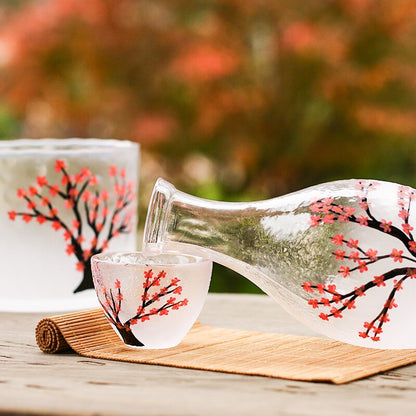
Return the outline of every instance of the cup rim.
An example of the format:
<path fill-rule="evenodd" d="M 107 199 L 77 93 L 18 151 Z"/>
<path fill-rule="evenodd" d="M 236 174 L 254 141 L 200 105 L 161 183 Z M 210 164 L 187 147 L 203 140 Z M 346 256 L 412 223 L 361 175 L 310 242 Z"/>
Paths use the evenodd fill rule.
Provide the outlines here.
<path fill-rule="evenodd" d="M 148 253 L 141 251 L 115 251 L 96 254 L 91 257 L 91 263 L 111 265 L 115 267 L 119 266 L 125 268 L 125 267 L 132 268 L 139 268 L 152 266 L 157 267 L 191 267 L 197 264 L 213 263 L 211 259 L 200 256 L 185 253 L 178 251 L 167 250 L 160 252 L 148 252 Z M 111 257 L 116 255 L 120 256 L 139 255 L 147 256 L 148 258 L 166 255 L 178 256 L 190 259 L 194 259 L 195 261 L 186 263 L 170 262 L 152 263 L 151 261 L 147 262 L 128 263 L 122 262 L 117 263 L 111 260 Z"/>
<path fill-rule="evenodd" d="M 0 140 L 0 150 L 1 154 L 30 152 L 31 153 L 46 153 L 50 152 L 54 154 L 63 153 L 61 154 L 71 153 L 75 151 L 78 153 L 81 152 L 96 151 L 97 147 L 103 150 L 119 150 L 136 148 L 140 148 L 140 144 L 129 140 L 124 140 L 108 138 L 75 138 L 40 138 L 36 139 L 32 138 L 24 138 L 5 140 Z"/>

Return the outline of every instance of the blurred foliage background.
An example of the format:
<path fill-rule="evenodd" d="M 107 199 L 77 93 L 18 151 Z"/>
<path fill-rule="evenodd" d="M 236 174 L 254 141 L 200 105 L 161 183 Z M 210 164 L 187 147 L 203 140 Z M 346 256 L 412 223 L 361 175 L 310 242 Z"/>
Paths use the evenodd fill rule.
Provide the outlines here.
<path fill-rule="evenodd" d="M 416 3 L 412 0 L 249 0 L 87 0 L 0 0 L 0 138 L 35 137 L 107 137 L 134 140 L 142 144 L 140 204 L 142 227 L 149 197 L 156 178 L 162 176 L 184 191 L 207 198 L 236 201 L 262 199 L 280 195 L 318 183 L 343 178 L 358 177 L 383 179 L 416 187 Z M 213 291 L 257 291 L 248 281 L 218 266 L 212 284 Z"/>

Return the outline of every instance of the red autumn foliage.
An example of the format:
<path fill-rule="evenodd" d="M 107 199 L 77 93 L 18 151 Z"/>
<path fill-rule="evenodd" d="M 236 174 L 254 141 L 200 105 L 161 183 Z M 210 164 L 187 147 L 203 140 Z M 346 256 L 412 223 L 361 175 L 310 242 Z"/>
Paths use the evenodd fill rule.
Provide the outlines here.
<path fill-rule="evenodd" d="M 86 8 L 84 0 L 25 0 L 17 7 L 2 5 L 0 17 L 0 115 L 4 106 L 9 118 L 0 116 L 0 136 L 27 135 L 43 137 L 66 136 L 125 137 L 141 141 L 152 155 L 143 174 L 151 182 L 166 170 L 181 189 L 194 191 L 185 163 L 196 154 L 203 153 L 214 166 L 212 175 L 198 176 L 213 194 L 225 199 L 276 195 L 341 176 L 366 177 L 368 171 L 385 165 L 378 175 L 382 180 L 394 175 L 399 183 L 407 183 L 416 163 L 409 155 L 414 152 L 416 83 L 414 77 L 416 12 L 412 0 L 344 0 L 307 2 L 285 0 L 280 2 L 224 0 L 204 4 L 179 0 L 155 0 L 151 2 L 91 0 Z M 392 149 L 395 157 L 405 163 L 389 163 Z M 341 147 L 346 157 L 337 157 Z"/>

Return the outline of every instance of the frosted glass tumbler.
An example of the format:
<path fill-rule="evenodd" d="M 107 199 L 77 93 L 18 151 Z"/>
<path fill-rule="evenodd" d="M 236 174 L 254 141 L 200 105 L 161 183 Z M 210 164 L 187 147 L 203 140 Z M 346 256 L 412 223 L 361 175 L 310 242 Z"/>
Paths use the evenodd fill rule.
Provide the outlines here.
<path fill-rule="evenodd" d="M 60 311 L 81 309 L 98 305 L 94 291 L 90 263 L 91 256 L 108 250 L 136 250 L 137 200 L 137 191 L 139 160 L 139 145 L 128 141 L 97 139 L 20 139 L 22 140 L 0 141 L 0 241 L 1 264 L 0 279 L 2 290 L 0 294 L 0 311 Z"/>

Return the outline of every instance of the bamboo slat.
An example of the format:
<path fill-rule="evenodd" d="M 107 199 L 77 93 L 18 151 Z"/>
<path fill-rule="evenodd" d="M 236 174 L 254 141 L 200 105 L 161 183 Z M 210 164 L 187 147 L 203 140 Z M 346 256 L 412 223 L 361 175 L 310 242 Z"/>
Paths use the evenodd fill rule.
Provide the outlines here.
<path fill-rule="evenodd" d="M 42 319 L 36 327 L 36 341 L 41 350 L 48 353 L 56 353 L 70 349 L 85 357 L 186 368 L 271 377 L 305 381 L 323 381 L 341 384 L 416 362 L 416 350 L 381 350 L 358 347 L 328 339 L 294 335 L 258 332 L 214 327 L 196 323 L 180 345 L 169 349 L 151 350 L 131 348 L 124 345 L 111 327 L 100 309 L 85 311 Z"/>

